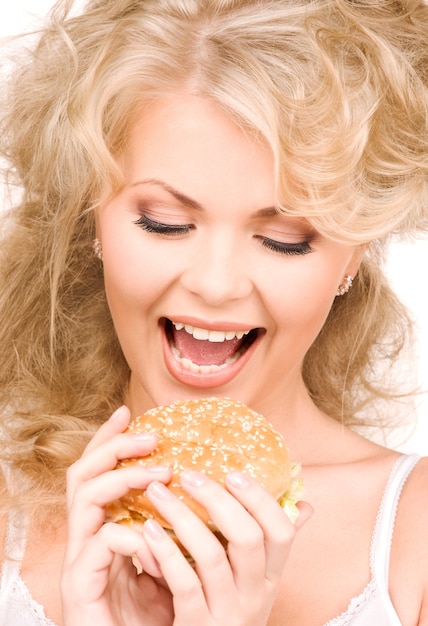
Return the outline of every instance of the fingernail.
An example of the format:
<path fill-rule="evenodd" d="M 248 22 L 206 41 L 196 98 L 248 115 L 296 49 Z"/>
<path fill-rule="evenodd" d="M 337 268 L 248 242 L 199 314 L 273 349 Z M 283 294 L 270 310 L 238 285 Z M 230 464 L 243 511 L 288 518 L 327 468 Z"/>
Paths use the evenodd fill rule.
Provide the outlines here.
<path fill-rule="evenodd" d="M 248 477 L 240 472 L 233 471 L 228 473 L 226 477 L 227 482 L 232 486 L 238 488 L 243 489 L 241 488 L 246 488 L 250 485 L 250 481 Z"/>
<path fill-rule="evenodd" d="M 127 409 L 128 408 L 124 405 L 122 405 L 122 406 L 115 410 L 111 416 L 110 416 L 109 420 L 113 421 L 122 417 Z"/>
<path fill-rule="evenodd" d="M 147 431 L 146 432 L 134 433 L 131 434 L 132 438 L 139 441 L 144 442 L 153 442 L 156 438 L 156 433 Z"/>
<path fill-rule="evenodd" d="M 147 471 L 151 473 L 157 474 L 164 473 L 170 470 L 171 466 L 167 464 L 163 465 L 145 466 L 144 466 Z"/>
<path fill-rule="evenodd" d="M 147 533 L 151 538 L 155 539 L 159 539 L 163 537 L 164 533 L 164 531 L 162 527 L 159 523 L 152 519 L 148 519 L 144 524 L 144 528 Z"/>
<path fill-rule="evenodd" d="M 162 483 L 154 481 L 147 486 L 146 492 L 150 495 L 154 497 L 164 501 L 172 499 L 172 494 L 166 486 Z"/>
<path fill-rule="evenodd" d="M 185 470 L 180 477 L 182 483 L 191 487 L 200 487 L 206 483 L 206 477 L 201 473 L 190 470 Z"/>

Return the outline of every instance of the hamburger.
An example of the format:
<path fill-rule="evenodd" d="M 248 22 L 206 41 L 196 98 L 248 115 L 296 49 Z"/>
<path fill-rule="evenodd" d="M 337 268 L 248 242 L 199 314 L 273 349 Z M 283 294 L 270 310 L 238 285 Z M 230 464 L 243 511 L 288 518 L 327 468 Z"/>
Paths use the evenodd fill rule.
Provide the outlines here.
<path fill-rule="evenodd" d="M 205 398 L 179 401 L 171 405 L 156 407 L 135 418 L 128 428 L 130 433 L 156 432 L 158 437 L 157 447 L 149 456 L 120 460 L 117 469 L 135 464 L 147 465 L 168 464 L 172 467 L 172 477 L 167 487 L 194 511 L 217 536 L 225 546 L 225 540 L 210 519 L 207 510 L 189 495 L 180 485 L 180 474 L 186 469 L 197 470 L 223 485 L 227 473 L 233 470 L 245 473 L 258 481 L 275 497 L 293 523 L 299 514 L 296 504 L 302 493 L 302 485 L 299 476 L 300 466 L 291 462 L 288 450 L 280 434 L 276 432 L 265 418 L 240 402 L 226 398 Z M 155 519 L 178 542 L 169 523 L 158 513 L 142 490 L 132 489 L 120 499 L 107 506 L 107 520 L 139 528 L 149 518 Z"/>

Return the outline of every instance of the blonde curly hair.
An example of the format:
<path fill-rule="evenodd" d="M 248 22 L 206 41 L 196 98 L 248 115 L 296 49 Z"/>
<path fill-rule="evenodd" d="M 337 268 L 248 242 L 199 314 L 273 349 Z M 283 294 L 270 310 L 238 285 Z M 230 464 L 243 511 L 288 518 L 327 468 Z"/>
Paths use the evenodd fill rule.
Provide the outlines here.
<path fill-rule="evenodd" d="M 325 237 L 369 246 L 351 292 L 335 301 L 324 328 L 304 360 L 304 380 L 316 404 L 333 417 L 353 426 L 369 420 L 369 405 L 393 395 L 385 374 L 401 352 L 410 328 L 407 314 L 389 287 L 382 271 L 382 249 L 389 237 L 428 229 L 428 6 L 415 0 L 91 0 L 82 12 L 74 11 L 71 1 L 61 0 L 53 9 L 48 22 L 27 54 L 18 54 L 2 105 L 1 154 L 9 163 L 8 180 L 23 193 L 5 221 L 0 251 L 1 292 L 0 297 L 0 389 L 4 458 L 21 470 L 23 481 L 16 499 L 19 506 L 63 506 L 65 469 L 79 456 L 87 439 L 122 401 L 130 374 L 114 330 L 104 294 L 102 267 L 93 257 L 94 208 L 124 183 L 118 160 L 137 115 L 148 101 L 184 89 L 212 100 L 239 123 L 262 134 L 275 156 L 278 206 L 287 213 L 306 217 Z M 380 418 L 372 411 L 373 423 Z"/>

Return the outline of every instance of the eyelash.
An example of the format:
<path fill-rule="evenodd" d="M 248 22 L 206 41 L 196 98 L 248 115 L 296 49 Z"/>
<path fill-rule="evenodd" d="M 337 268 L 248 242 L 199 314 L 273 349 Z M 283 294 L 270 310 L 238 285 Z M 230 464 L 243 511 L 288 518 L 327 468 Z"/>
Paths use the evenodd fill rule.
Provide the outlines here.
<path fill-rule="evenodd" d="M 290 256 L 297 255 L 304 255 L 308 254 L 312 252 L 312 248 L 309 241 L 300 242 L 296 243 L 287 243 L 281 242 L 265 237 L 260 237 L 264 246 L 269 249 L 277 253 Z"/>
<path fill-rule="evenodd" d="M 191 230 L 195 228 L 192 224 L 172 225 L 166 224 L 152 220 L 143 214 L 139 219 L 133 222 L 147 232 L 160 235 L 173 236 L 178 236 L 187 234 Z M 294 243 L 285 243 L 274 240 L 267 237 L 257 236 L 261 241 L 263 246 L 279 254 L 292 256 L 295 255 L 305 255 L 313 251 L 309 241 Z"/>
<path fill-rule="evenodd" d="M 139 219 L 134 222 L 136 225 L 140 226 L 143 230 L 147 232 L 161 235 L 178 236 L 186 234 L 192 229 L 195 228 L 191 225 L 186 224 L 180 225 L 172 225 L 166 224 L 152 220 L 145 215 L 142 215 Z"/>

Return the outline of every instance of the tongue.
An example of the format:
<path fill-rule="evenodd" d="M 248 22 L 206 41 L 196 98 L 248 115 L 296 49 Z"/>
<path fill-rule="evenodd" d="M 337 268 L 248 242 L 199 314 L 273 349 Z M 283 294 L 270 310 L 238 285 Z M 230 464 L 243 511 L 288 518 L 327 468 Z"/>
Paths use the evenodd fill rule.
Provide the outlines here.
<path fill-rule="evenodd" d="M 179 330 L 173 329 L 173 334 L 175 347 L 179 350 L 181 357 L 190 359 L 194 363 L 200 365 L 221 365 L 230 357 L 234 355 L 241 345 L 243 340 L 235 338 L 230 340 L 226 340 L 222 342 L 211 342 L 207 340 L 197 340 L 183 329 Z"/>

